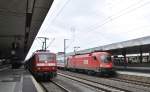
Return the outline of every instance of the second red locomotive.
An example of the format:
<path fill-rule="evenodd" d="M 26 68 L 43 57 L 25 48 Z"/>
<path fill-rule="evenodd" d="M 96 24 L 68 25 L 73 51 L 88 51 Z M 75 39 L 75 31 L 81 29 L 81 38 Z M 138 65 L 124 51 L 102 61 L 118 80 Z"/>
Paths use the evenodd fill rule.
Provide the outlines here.
<path fill-rule="evenodd" d="M 64 62 L 64 67 L 68 69 L 69 70 L 85 71 L 91 74 L 92 73 L 110 74 L 113 74 L 114 72 L 113 67 L 113 63 L 111 58 L 111 54 L 110 54 L 107 52 L 91 52 L 93 53 L 82 54 L 78 54 L 70 56 L 67 57 L 66 64 Z M 62 65 L 62 61 L 64 60 L 61 60 L 61 64 L 59 64 L 60 62 L 60 58 L 58 62 L 57 60 L 58 66 L 58 67 L 62 68 L 63 67 Z M 62 66 L 59 66 L 60 65 Z"/>
<path fill-rule="evenodd" d="M 57 73 L 56 57 L 56 54 L 46 51 L 36 51 L 29 60 L 25 63 L 25 67 L 37 78 L 40 79 L 44 79 L 48 80 L 52 78 L 56 77 Z"/>

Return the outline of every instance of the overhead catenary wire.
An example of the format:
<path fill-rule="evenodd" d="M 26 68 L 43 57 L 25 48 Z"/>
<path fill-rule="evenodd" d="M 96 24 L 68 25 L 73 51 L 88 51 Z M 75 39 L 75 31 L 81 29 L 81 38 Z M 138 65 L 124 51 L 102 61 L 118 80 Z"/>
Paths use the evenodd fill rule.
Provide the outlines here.
<path fill-rule="evenodd" d="M 75 35 L 76 30 L 75 27 L 71 27 L 71 30 L 70 30 L 72 34 L 72 40 L 66 47 L 66 49 L 70 47 L 75 41 L 76 35 L 75 37 L 76 33 Z"/>
<path fill-rule="evenodd" d="M 98 28 L 100 28 L 106 24 L 113 21 L 113 20 L 117 19 L 126 14 L 131 12 L 132 11 L 133 11 L 145 5 L 146 3 L 147 5 L 147 2 L 143 4 L 144 3 L 141 4 L 140 2 L 142 1 L 140 0 L 139 1 L 133 4 L 128 7 L 123 9 L 118 12 L 117 11 L 117 15 L 115 14 L 111 16 L 108 17 L 105 21 L 105 22 L 99 25 L 99 23 L 97 26 L 93 25 L 95 26 L 93 29 L 92 27 L 93 30 L 91 31 L 92 30 L 87 31 L 89 32 L 87 33 L 86 32 L 86 36 L 87 38 L 87 34 L 88 34 L 94 30 Z M 64 6 L 61 10 L 60 8 L 60 12 L 58 13 L 57 14 L 53 20 L 53 22 L 56 18 L 57 17 L 59 16 L 65 6 L 64 4 Z M 66 47 L 69 48 L 70 44 Z M 74 42 L 73 40 L 72 44 Z M 88 28 L 87 29 L 92 29 Z M 69 3 L 69 0 L 68 1 Z M 66 3 L 67 5 L 67 2 Z M 137 5 L 138 5 L 138 6 L 137 7 Z M 136 6 L 136 7 L 135 8 L 135 6 Z M 118 14 L 119 13 L 121 14 Z"/>
<path fill-rule="evenodd" d="M 36 47 L 42 47 L 42 45 L 43 45 L 41 41 L 40 43 L 37 37 L 36 40 L 38 44 L 37 43 L 38 46 Z"/>
<path fill-rule="evenodd" d="M 39 44 L 40 45 L 41 44 L 42 46 L 41 41 L 40 43 L 38 38 L 37 37 L 36 40 Z"/>
<path fill-rule="evenodd" d="M 97 30 L 95 29 L 101 28 L 106 24 L 111 22 L 129 13 L 143 7 L 146 5 L 150 4 L 150 2 L 145 2 L 141 4 L 137 4 L 136 8 L 135 6 L 130 6 L 125 9 L 123 9 L 123 10 L 120 14 L 114 15 L 111 16 L 106 19 L 105 22 L 101 23 L 102 24 L 97 24 L 95 27 L 91 28 L 90 28 L 89 27 L 85 29 L 90 29 L 87 33 L 94 32 Z M 130 8 L 129 9 L 129 7 L 130 7 Z M 131 8 L 133 9 L 130 9 Z M 126 11 L 126 9 L 127 9 L 127 10 Z M 92 31 L 91 32 L 91 30 L 92 30 Z M 94 30 L 94 31 L 93 32 L 93 30 Z"/>
<path fill-rule="evenodd" d="M 91 29 L 87 30 L 89 31 L 87 33 L 86 31 L 86 36 L 83 37 L 86 39 L 85 37 L 89 37 L 87 35 L 88 35 L 92 32 L 98 32 L 98 33 L 101 31 L 95 29 L 100 29 L 101 28 L 106 24 L 111 22 L 127 14 L 138 9 L 143 7 L 149 4 L 150 4 L 150 2 L 145 2 L 141 4 L 138 4 L 135 8 L 135 6 L 131 9 L 127 10 L 124 12 L 115 16 L 109 17 L 111 18 L 107 20 L 101 24 L 96 26 Z M 91 32 L 91 30 L 92 30 L 92 31 Z"/>
<path fill-rule="evenodd" d="M 59 16 L 66 6 L 71 0 L 67 0 L 64 4 L 60 9 L 58 13 L 56 15 L 52 20 L 52 22 L 54 22 L 58 16 Z"/>
<path fill-rule="evenodd" d="M 55 40 L 55 38 L 53 38 L 50 42 L 46 48 L 46 49 L 50 47 L 50 46 Z"/>
<path fill-rule="evenodd" d="M 109 19 L 111 23 L 111 19 L 114 15 L 115 17 L 117 13 L 117 16 L 119 14 L 127 10 L 128 10 L 136 5 L 137 5 L 142 1 L 140 0 L 135 3 L 123 9 L 122 9 L 115 14 L 114 14 L 110 16 L 105 19 L 104 20 L 104 24 L 106 20 L 107 22 Z M 94 24 L 86 28 L 86 29 L 90 29 L 94 27 L 99 25 L 100 21 L 99 23 Z M 111 10 L 112 12 L 112 8 L 111 6 Z M 103 23 L 102 22 L 102 24 L 103 24 Z"/>
<path fill-rule="evenodd" d="M 38 37 L 36 38 L 43 39 L 43 41 L 41 40 L 43 44 L 42 46 L 42 50 L 46 50 L 47 48 L 46 49 L 47 40 L 49 40 L 49 38 L 45 37 Z"/>
<path fill-rule="evenodd" d="M 66 6 L 71 0 L 66 0 L 66 1 L 59 10 L 56 14 L 51 20 L 53 20 L 50 22 L 54 22 L 58 16 L 59 16 Z M 44 33 L 47 33 L 48 30 L 45 30 Z"/>
<path fill-rule="evenodd" d="M 92 33 L 97 32 L 98 33 L 102 31 L 96 30 L 96 29 L 100 28 L 98 29 L 103 28 L 104 25 L 113 21 L 127 14 L 140 8 L 144 7 L 149 4 L 150 4 L 150 2 L 143 2 L 139 4 L 134 4 L 137 6 L 130 6 L 122 10 L 125 10 L 119 14 L 115 15 L 112 15 L 110 18 L 109 16 L 107 20 L 106 18 L 106 21 L 104 23 L 96 25 L 95 27 L 91 28 L 88 27 L 86 30 L 88 29 L 88 31 L 86 31 L 86 35 L 82 37 L 84 38 L 82 39 L 88 39 L 86 38 L 90 36 L 87 36 Z M 92 41 L 87 42 L 89 43 L 94 42 Z M 103 34 L 99 34 L 99 35 L 104 36 Z M 100 39 L 97 39 L 98 42 Z M 92 31 L 90 30 L 93 29 Z M 97 40 L 93 40 L 95 41 Z M 130 7 L 132 8 L 129 8 Z"/>

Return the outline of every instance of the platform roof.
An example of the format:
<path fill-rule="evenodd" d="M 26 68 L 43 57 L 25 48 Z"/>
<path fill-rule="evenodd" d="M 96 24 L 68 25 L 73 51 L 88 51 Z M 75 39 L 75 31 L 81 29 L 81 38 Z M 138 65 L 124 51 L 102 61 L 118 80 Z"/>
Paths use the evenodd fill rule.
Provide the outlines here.
<path fill-rule="evenodd" d="M 114 55 L 121 55 L 126 53 L 127 54 L 132 54 L 145 53 L 149 53 L 150 51 L 150 36 L 146 36 L 146 37 L 139 38 L 126 41 L 116 43 L 108 44 L 109 45 L 100 46 L 96 47 L 83 50 L 82 50 L 75 52 L 79 54 L 86 53 L 97 51 L 108 51 L 112 53 Z M 73 51 L 72 53 L 68 53 L 68 55 L 73 55 L 74 53 Z"/>
<path fill-rule="evenodd" d="M 21 52 L 26 54 L 31 46 L 34 39 L 37 34 L 42 23 L 46 16 L 46 15 L 50 8 L 53 2 L 53 0 L 0 0 L 0 56 L 9 55 L 10 51 L 12 48 L 12 43 L 15 42 L 19 43 L 19 47 L 21 50 Z"/>

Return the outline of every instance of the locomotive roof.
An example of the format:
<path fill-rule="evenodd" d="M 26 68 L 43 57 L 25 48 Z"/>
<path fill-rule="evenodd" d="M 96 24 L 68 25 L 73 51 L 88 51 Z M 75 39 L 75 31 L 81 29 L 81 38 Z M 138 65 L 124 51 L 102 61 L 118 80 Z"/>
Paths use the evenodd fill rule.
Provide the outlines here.
<path fill-rule="evenodd" d="M 47 50 L 36 50 L 38 51 L 34 52 L 34 54 L 38 54 L 43 53 L 44 54 L 45 53 L 56 54 L 54 53 L 53 53 Z"/>
<path fill-rule="evenodd" d="M 36 52 L 33 54 L 37 54 L 44 53 L 42 54 L 46 53 L 45 54 L 47 53 L 54 54 L 56 53 L 48 52 Z"/>
<path fill-rule="evenodd" d="M 107 54 L 108 53 L 109 55 L 109 52 L 93 52 L 91 53 L 85 53 L 72 55 L 70 56 L 87 56 L 92 55 L 103 54 Z"/>

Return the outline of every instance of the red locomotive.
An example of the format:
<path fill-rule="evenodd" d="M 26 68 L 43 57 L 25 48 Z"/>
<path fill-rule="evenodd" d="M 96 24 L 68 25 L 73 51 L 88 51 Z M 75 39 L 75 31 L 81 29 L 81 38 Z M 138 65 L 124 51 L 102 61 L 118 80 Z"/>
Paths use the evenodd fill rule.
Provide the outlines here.
<path fill-rule="evenodd" d="M 25 64 L 25 68 L 27 68 L 36 78 L 40 79 L 44 79 L 49 80 L 51 78 L 52 78 L 56 77 L 57 73 L 56 57 L 56 54 L 48 52 L 49 51 L 36 51 L 32 56 Z"/>
<path fill-rule="evenodd" d="M 95 73 L 108 74 L 112 74 L 114 73 L 112 60 L 111 58 L 111 54 L 110 54 L 107 52 L 93 52 L 91 53 L 83 54 L 68 56 L 66 63 L 67 64 L 66 67 L 67 69 L 77 71 L 85 71 L 89 73 L 90 74 Z M 56 62 L 58 62 L 58 65 L 59 65 L 60 60 Z M 62 68 L 62 65 L 60 66 L 57 66 Z M 61 60 L 61 64 L 62 63 L 62 60 Z"/>

